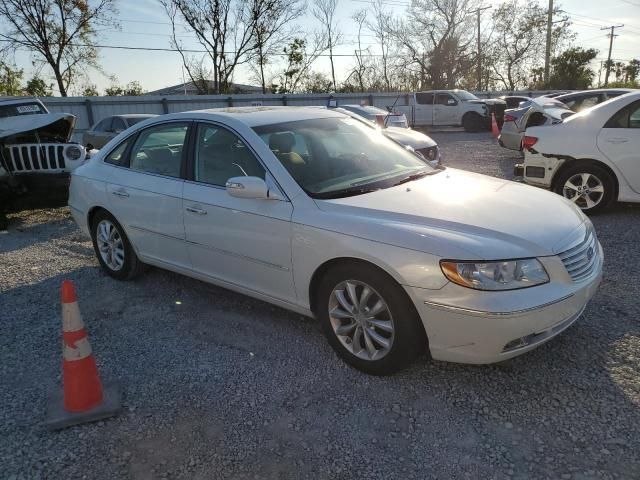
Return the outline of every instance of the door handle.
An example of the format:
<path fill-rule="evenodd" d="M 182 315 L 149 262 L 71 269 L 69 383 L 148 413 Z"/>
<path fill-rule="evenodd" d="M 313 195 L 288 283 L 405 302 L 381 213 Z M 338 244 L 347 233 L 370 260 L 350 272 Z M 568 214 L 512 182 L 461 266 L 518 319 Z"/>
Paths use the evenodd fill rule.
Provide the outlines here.
<path fill-rule="evenodd" d="M 129 197 L 129 195 L 126 191 L 122 190 L 115 190 L 111 192 L 114 195 L 125 198 Z"/>
<path fill-rule="evenodd" d="M 201 209 L 197 207 L 189 206 L 191 207 L 186 207 L 186 210 L 189 212 L 200 215 L 206 215 L 207 213 L 207 211 L 203 209 Z"/>
<path fill-rule="evenodd" d="M 626 138 L 612 138 L 605 140 L 609 143 L 618 144 L 625 143 L 629 140 Z"/>

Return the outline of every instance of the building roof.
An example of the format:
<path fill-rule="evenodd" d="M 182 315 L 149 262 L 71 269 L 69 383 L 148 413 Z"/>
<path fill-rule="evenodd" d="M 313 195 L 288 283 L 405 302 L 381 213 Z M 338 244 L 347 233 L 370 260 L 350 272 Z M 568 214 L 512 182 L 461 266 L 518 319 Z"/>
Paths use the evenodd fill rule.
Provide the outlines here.
<path fill-rule="evenodd" d="M 168 87 L 154 91 L 147 92 L 146 95 L 197 95 L 199 92 L 193 81 Z M 262 94 L 262 87 L 258 86 L 235 83 L 230 83 L 229 93 L 241 94 L 244 93 L 257 93 Z M 214 82 L 212 80 L 208 80 L 207 82 L 210 94 L 215 94 Z"/>

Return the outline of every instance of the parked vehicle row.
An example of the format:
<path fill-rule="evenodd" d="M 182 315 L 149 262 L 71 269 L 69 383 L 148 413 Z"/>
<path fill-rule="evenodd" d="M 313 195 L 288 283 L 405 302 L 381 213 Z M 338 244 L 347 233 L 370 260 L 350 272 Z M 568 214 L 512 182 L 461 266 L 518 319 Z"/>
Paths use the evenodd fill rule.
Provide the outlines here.
<path fill-rule="evenodd" d="M 633 91 L 632 89 L 596 89 L 587 91 L 567 93 L 551 96 L 538 97 L 522 103 L 518 108 L 506 110 L 504 114 L 504 121 L 498 141 L 501 146 L 515 150 L 522 150 L 522 140 L 525 130 L 530 127 L 546 125 L 553 125 L 559 123 L 572 114 L 591 107 L 608 100 Z"/>
<path fill-rule="evenodd" d="M 76 223 L 93 240 L 96 255 L 105 273 L 122 280 L 136 276 L 147 263 L 229 288 L 319 319 L 331 346 L 349 364 L 371 374 L 389 374 L 407 365 L 427 348 L 434 359 L 468 363 L 494 363 L 522 354 L 553 338 L 578 319 L 601 280 L 603 257 L 593 226 L 577 206 L 551 193 L 514 182 L 452 169 L 436 169 L 368 123 L 336 110 L 298 107 L 243 107 L 172 114 L 146 120 L 119 134 L 73 173 L 68 203 Z"/>

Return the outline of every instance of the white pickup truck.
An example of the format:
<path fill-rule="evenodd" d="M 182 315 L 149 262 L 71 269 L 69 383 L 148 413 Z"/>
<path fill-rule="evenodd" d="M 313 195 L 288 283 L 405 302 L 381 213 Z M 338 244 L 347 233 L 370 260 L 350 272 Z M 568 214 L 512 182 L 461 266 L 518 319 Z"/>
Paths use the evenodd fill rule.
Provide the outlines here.
<path fill-rule="evenodd" d="M 466 131 L 479 131 L 490 128 L 491 114 L 495 113 L 498 118 L 502 117 L 506 104 L 503 100 L 495 99 L 480 99 L 467 91 L 455 89 L 456 90 L 436 90 L 420 92 L 405 95 L 404 103 L 401 96 L 392 110 L 404 113 L 412 126 L 463 126 Z"/>

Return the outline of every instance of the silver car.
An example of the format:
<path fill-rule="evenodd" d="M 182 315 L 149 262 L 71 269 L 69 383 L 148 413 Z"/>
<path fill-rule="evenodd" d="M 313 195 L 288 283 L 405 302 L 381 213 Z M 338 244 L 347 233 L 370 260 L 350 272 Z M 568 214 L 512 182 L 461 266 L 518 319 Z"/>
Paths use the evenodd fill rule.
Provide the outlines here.
<path fill-rule="evenodd" d="M 89 130 L 84 132 L 83 137 L 83 143 L 88 150 L 101 148 L 113 138 L 117 135 L 133 125 L 144 120 L 158 116 L 153 114 L 124 114 L 106 117 L 94 125 Z"/>
<path fill-rule="evenodd" d="M 391 127 L 410 128 L 406 117 L 403 113 L 397 113 L 395 112 L 391 113 L 381 108 L 365 105 L 340 105 L 340 108 L 347 110 L 368 120 L 374 122 L 376 121 L 376 116 L 380 115 L 384 116 L 385 126 Z"/>

